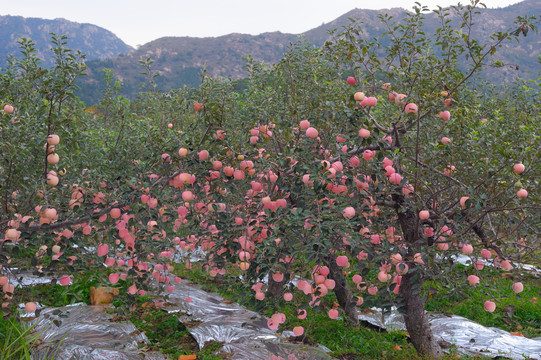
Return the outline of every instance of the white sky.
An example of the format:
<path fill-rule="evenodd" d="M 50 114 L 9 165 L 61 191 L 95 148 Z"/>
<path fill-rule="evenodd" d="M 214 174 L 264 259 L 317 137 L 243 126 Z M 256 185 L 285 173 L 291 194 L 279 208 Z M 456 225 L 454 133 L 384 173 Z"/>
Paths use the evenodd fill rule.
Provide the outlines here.
<path fill-rule="evenodd" d="M 91 23 L 111 31 L 131 46 L 140 45 L 164 36 L 219 36 L 235 32 L 253 34 L 274 31 L 297 34 L 331 21 L 354 8 L 375 9 L 398 7 L 411 9 L 416 0 L 363 1 L 359 0 L 0 0 L 0 15 L 18 15 L 26 17 L 38 17 L 50 19 L 63 18 L 81 23 Z M 459 0 L 418 0 L 432 10 L 438 5 L 445 6 L 456 4 Z M 486 7 L 501 7 L 520 2 L 519 0 L 485 0 Z M 469 4 L 469 0 L 462 0 L 462 4 Z"/>

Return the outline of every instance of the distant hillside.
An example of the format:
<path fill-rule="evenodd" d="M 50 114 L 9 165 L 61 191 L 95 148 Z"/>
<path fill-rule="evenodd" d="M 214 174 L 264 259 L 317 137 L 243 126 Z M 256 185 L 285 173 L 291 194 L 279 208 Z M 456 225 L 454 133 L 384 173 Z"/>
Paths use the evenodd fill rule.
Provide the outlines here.
<path fill-rule="evenodd" d="M 161 38 L 146 44 L 137 49 L 104 61 L 88 61 L 88 75 L 80 83 L 82 87 L 81 96 L 88 103 L 95 103 L 99 98 L 103 84 L 102 68 L 110 68 L 124 84 L 124 95 L 134 97 L 144 81 L 139 64 L 141 58 L 150 56 L 154 62 L 152 66 L 153 70 L 162 76 L 155 79 L 160 89 L 167 90 L 184 85 L 197 86 L 200 82 L 199 74 L 205 64 L 208 75 L 239 79 L 246 76 L 243 57 L 252 55 L 254 59 L 271 63 L 279 61 L 288 45 L 298 39 L 299 35 L 276 32 L 257 35 L 234 34 L 213 38 L 171 37 Z M 519 71 L 504 68 L 491 70 L 498 78 L 511 77 L 533 78 L 537 76 L 541 70 L 537 58 L 541 50 L 541 36 L 531 33 L 528 37 L 520 39 L 520 43 L 508 42 L 498 51 L 495 60 L 519 65 Z M 377 15 L 387 13 L 398 19 L 405 15 L 406 10 L 397 8 L 387 10 L 369 10 L 355 9 L 331 22 L 300 34 L 316 46 L 321 46 L 329 37 L 328 31 L 349 24 L 351 18 L 360 19 L 364 39 L 380 38 L 385 30 Z M 493 9 L 481 9 L 481 17 L 477 20 L 479 33 L 474 35 L 486 40 L 490 34 L 512 26 L 517 15 L 541 15 L 541 0 L 527 0 L 505 8 Z M 424 30 L 428 35 L 434 34 L 437 27 L 437 19 L 435 14 L 428 14 L 426 20 Z"/>
<path fill-rule="evenodd" d="M 81 85 L 84 89 L 82 98 L 91 104 L 101 92 L 103 76 L 102 71 L 105 68 L 111 69 L 119 80 L 123 81 L 125 94 L 131 97 L 139 91 L 144 79 L 139 61 L 142 57 L 149 57 L 153 60 L 152 69 L 160 75 L 155 80 L 161 90 L 167 90 L 185 85 L 198 86 L 200 82 L 200 72 L 207 63 L 207 73 L 212 76 L 225 76 L 237 79 L 246 76 L 243 67 L 245 62 L 241 59 L 250 54 L 256 59 L 271 63 L 278 62 L 284 53 L 288 44 L 295 41 L 298 36 L 276 32 L 263 34 L 256 36 L 241 34 L 232 34 L 220 37 L 197 38 L 187 37 L 164 37 L 145 44 L 138 49 L 104 61 L 93 61 L 87 62 L 88 67 L 87 76 L 82 79 Z"/>
<path fill-rule="evenodd" d="M 6 63 L 6 58 L 8 54 L 19 56 L 18 40 L 22 37 L 30 39 L 36 43 L 37 54 L 43 61 L 45 66 L 51 65 L 52 61 L 51 53 L 49 50 L 51 46 L 51 40 L 50 33 L 63 34 L 69 36 L 68 47 L 73 50 L 79 50 L 87 56 L 87 60 L 104 60 L 134 49 L 126 44 L 111 32 L 107 30 L 97 26 L 89 24 L 82 24 L 62 19 L 49 20 L 37 18 L 26 18 L 19 16 L 7 16 L 0 16 L 0 67 L 4 67 Z"/>

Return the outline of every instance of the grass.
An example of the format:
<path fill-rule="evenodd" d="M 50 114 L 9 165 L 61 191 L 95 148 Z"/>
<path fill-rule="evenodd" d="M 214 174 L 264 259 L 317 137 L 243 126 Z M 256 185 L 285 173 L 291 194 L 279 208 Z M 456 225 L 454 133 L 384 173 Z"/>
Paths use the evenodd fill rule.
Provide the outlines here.
<path fill-rule="evenodd" d="M 171 358 L 177 358 L 181 355 L 187 355 L 196 354 L 199 350 L 198 344 L 188 331 L 184 324 L 179 321 L 178 317 L 174 314 L 170 314 L 165 311 L 152 306 L 152 302 L 144 302 L 139 304 L 135 310 L 131 312 L 129 319 L 139 330 L 145 333 L 150 343 L 147 347 L 151 350 L 157 350 Z"/>
<path fill-rule="evenodd" d="M 305 327 L 306 339 L 294 339 L 299 341 L 322 344 L 332 351 L 331 355 L 340 359 L 413 359 L 417 358 L 416 351 L 408 342 L 407 336 L 405 332 L 391 332 L 379 331 L 365 327 L 353 327 L 345 326 L 343 322 L 339 320 L 332 320 L 326 314 L 316 313 L 307 315 L 312 320 L 308 323 L 298 320 L 293 313 L 286 314 L 290 320 L 285 323 L 286 328 L 299 325 Z"/>
<path fill-rule="evenodd" d="M 33 342 L 32 339 L 28 339 L 30 331 L 30 329 L 12 319 L 6 320 L 0 317 L 0 360 L 23 359 L 30 359 L 30 349 Z"/>
<path fill-rule="evenodd" d="M 136 309 L 130 313 L 129 319 L 140 331 L 144 332 L 148 339 L 150 344 L 145 346 L 146 349 L 159 351 L 165 355 L 170 359 L 177 359 L 182 355 L 197 355 L 197 360 L 222 360 L 230 358 L 227 353 L 219 352 L 223 344 L 213 341 L 205 343 L 205 346 L 200 350 L 197 342 L 183 323 L 181 322 L 176 314 L 167 312 L 154 306 L 150 297 L 146 296 L 138 299 Z"/>
<path fill-rule="evenodd" d="M 33 331 L 34 326 L 27 326 L 23 323 L 18 322 L 13 318 L 7 319 L 0 316 L 0 360 L 31 360 L 31 349 L 41 341 L 39 338 L 40 334 Z M 51 356 L 42 360 L 53 360 L 56 355 L 56 350 Z"/>
<path fill-rule="evenodd" d="M 344 325 L 343 321 L 333 320 L 316 308 L 310 308 L 298 303 L 281 301 L 276 299 L 255 300 L 251 289 L 247 288 L 237 279 L 241 271 L 235 268 L 228 269 L 226 277 L 212 278 L 201 268 L 201 264 L 192 263 L 192 270 L 186 270 L 183 265 L 177 264 L 175 270 L 178 275 L 200 285 L 204 290 L 218 292 L 225 298 L 241 303 L 248 308 L 268 317 L 277 312 L 283 312 L 287 318 L 286 323 L 280 326 L 281 329 L 291 329 L 295 326 L 303 326 L 305 330 L 303 337 L 291 338 L 290 341 L 324 345 L 332 351 L 331 356 L 344 360 L 357 359 L 407 359 L 422 360 L 409 341 L 407 334 L 401 331 L 388 332 L 370 327 L 361 326 L 357 328 Z M 461 315 L 486 326 L 494 326 L 510 331 L 521 330 L 524 335 L 531 337 L 540 336 L 541 328 L 541 308 L 539 302 L 533 299 L 539 295 L 540 280 L 528 275 L 522 279 L 526 290 L 519 295 L 512 293 L 511 286 L 515 281 L 511 279 L 502 278 L 502 272 L 491 268 L 482 274 L 491 286 L 473 288 L 468 285 L 466 280 L 454 287 L 450 284 L 431 282 L 425 283 L 425 290 L 431 294 L 427 302 L 427 310 Z M 484 357 L 472 357 L 458 354 L 452 347 L 450 353 L 443 359 L 489 359 Z M 496 299 L 497 309 L 492 315 L 484 310 L 483 303 L 489 299 Z M 333 294 L 330 293 L 322 299 L 324 308 L 330 308 L 335 300 Z M 304 321 L 296 318 L 298 307 L 306 308 L 308 315 Z M 471 269 L 458 265 L 455 270 L 466 279 Z M 508 313 L 506 306 L 513 306 L 514 310 L 512 316 Z"/>
<path fill-rule="evenodd" d="M 540 297 L 541 279 L 526 274 L 520 279 L 524 285 L 524 291 L 518 294 L 512 292 L 512 284 L 519 280 L 510 278 L 508 274 L 496 269 L 485 269 L 480 276 L 482 282 L 475 287 L 470 286 L 465 278 L 469 275 L 474 273 L 471 268 L 460 265 L 454 270 L 465 280 L 462 282 L 454 283 L 434 282 L 425 282 L 425 289 L 432 294 L 425 305 L 427 310 L 453 314 L 462 316 L 488 327 L 496 327 L 511 332 L 519 332 L 528 337 L 541 337 L 541 306 Z M 497 307 L 494 313 L 485 312 L 483 305 L 486 300 L 495 301 Z"/>

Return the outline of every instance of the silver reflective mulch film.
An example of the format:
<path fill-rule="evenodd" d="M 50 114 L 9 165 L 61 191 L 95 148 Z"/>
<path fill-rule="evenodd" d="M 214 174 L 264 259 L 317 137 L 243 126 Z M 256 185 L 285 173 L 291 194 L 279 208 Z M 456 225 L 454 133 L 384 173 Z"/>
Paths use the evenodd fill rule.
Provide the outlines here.
<path fill-rule="evenodd" d="M 200 320 L 201 322 L 191 326 L 187 325 L 201 348 L 209 341 L 216 341 L 224 343 L 222 350 L 231 353 L 232 359 L 245 360 L 269 360 L 273 358 L 308 360 L 318 360 L 331 359 L 324 349 L 300 344 L 289 343 L 285 340 L 287 332 L 283 336 L 275 331 L 268 328 L 266 318 L 237 304 L 226 304 L 220 295 L 205 292 L 197 287 L 183 284 L 178 284 L 170 297 L 170 302 L 175 304 L 170 307 L 169 311 L 179 312 L 181 319 L 185 313 L 186 320 Z M 189 297 L 191 302 L 185 300 Z"/>
<path fill-rule="evenodd" d="M 541 360 L 541 338 L 531 339 L 513 335 L 501 329 L 486 327 L 462 317 L 454 315 L 450 316 L 428 312 L 428 319 L 434 335 L 438 339 L 456 346 L 458 352 L 468 355 L 482 355 L 488 357 L 504 356 L 511 359 L 522 360 L 526 359 Z M 373 308 L 363 311 L 359 316 L 359 320 L 367 322 L 382 329 L 397 330 L 406 330 L 403 317 L 396 309 L 392 309 L 391 314 L 386 314 L 383 321 L 381 309 Z"/>
<path fill-rule="evenodd" d="M 32 334 L 39 334 L 39 345 L 32 350 L 32 359 L 36 360 L 53 358 L 57 360 L 128 360 L 132 359 L 165 360 L 166 357 L 158 353 L 145 353 L 139 349 L 139 344 L 148 342 L 146 336 L 138 331 L 132 323 L 111 321 L 113 316 L 106 312 L 107 306 L 90 306 L 83 304 L 75 304 L 77 305 L 58 308 L 47 308 L 42 310 L 40 316 L 29 323 L 34 326 Z"/>

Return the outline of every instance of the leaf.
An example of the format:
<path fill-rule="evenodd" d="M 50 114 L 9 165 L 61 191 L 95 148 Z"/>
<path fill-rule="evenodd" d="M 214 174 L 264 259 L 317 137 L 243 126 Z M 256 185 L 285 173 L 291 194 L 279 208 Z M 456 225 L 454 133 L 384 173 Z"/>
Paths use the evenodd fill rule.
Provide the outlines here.
<path fill-rule="evenodd" d="M 179 360 L 195 360 L 197 359 L 197 355 L 180 355 L 178 359 Z"/>

